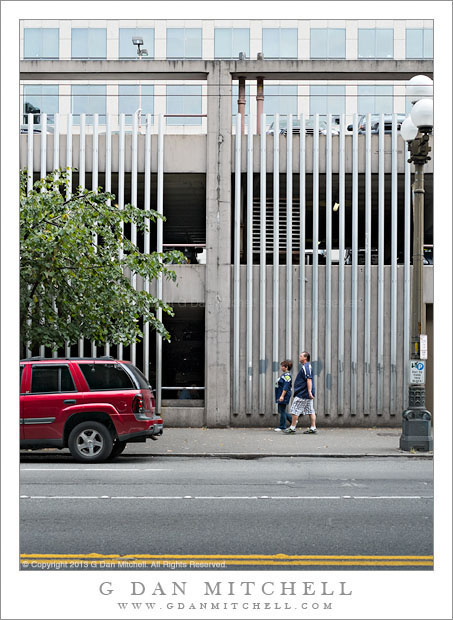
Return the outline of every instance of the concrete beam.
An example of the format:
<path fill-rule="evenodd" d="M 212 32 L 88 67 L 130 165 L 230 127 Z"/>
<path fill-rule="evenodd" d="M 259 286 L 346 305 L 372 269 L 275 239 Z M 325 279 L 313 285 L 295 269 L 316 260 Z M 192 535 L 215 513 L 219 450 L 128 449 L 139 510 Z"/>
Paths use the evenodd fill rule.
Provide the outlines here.
<path fill-rule="evenodd" d="M 212 67 L 208 61 L 167 60 L 163 61 L 142 59 L 141 61 L 131 60 L 28 60 L 20 61 L 20 80 L 27 80 L 95 80 L 104 81 L 113 79 L 118 80 L 133 79 L 148 80 L 157 79 L 176 80 L 205 80 Z"/>
<path fill-rule="evenodd" d="M 399 80 L 405 80 L 422 73 L 432 77 L 433 67 L 433 60 L 344 60 L 265 60 L 228 61 L 233 80 L 243 75 L 248 79 L 255 79 L 259 77 L 270 80 L 289 80 L 293 79 L 326 80 L 330 79 L 335 80 L 347 79 L 356 81 L 361 79 L 386 80 L 392 79 Z"/>
<path fill-rule="evenodd" d="M 165 145 L 164 164 L 166 173 L 206 173 L 207 159 L 206 135 L 165 135 Z M 118 170 L 118 133 L 113 133 L 111 146 L 112 152 L 111 171 L 115 174 Z M 352 172 L 352 135 L 347 135 L 345 140 L 346 156 L 345 170 L 347 174 Z M 27 165 L 27 150 L 28 134 L 20 134 L 20 167 L 24 169 Z M 99 137 L 99 149 L 98 168 L 99 172 L 105 172 L 105 134 L 101 133 Z M 312 153 L 312 135 L 306 135 L 306 172 L 311 175 L 313 166 Z M 372 135 L 372 156 L 371 163 L 372 173 L 378 173 L 378 135 Z M 359 173 L 365 173 L 365 135 L 359 135 Z M 144 135 L 138 135 L 138 173 L 144 172 Z M 405 160 L 403 139 L 398 134 L 398 173 L 403 175 Z M 297 175 L 299 168 L 299 135 L 293 135 L 293 170 Z M 88 134 L 86 138 L 86 172 L 92 172 L 92 135 Z M 157 134 L 151 136 L 151 172 L 157 172 Z M 273 154 L 272 150 L 273 136 L 269 135 L 267 139 L 267 156 L 266 169 L 269 174 L 273 172 Z M 280 172 L 286 172 L 286 136 L 280 136 Z M 40 149 L 41 135 L 34 134 L 34 169 L 38 171 L 40 164 Z M 338 148 L 338 137 L 334 135 L 332 141 L 333 149 L 332 171 L 335 175 L 339 169 Z M 53 135 L 49 134 L 47 138 L 47 171 L 53 170 Z M 324 173 L 326 168 L 325 135 L 320 137 L 320 156 L 319 160 L 320 172 Z M 76 169 L 79 165 L 79 135 L 73 134 L 72 138 L 73 152 L 73 165 Z M 254 173 L 258 173 L 260 169 L 259 137 L 254 135 Z M 131 172 L 131 135 L 127 134 L 125 139 L 126 147 L 125 170 Z M 60 166 L 66 167 L 66 136 L 63 132 L 60 136 Z M 242 171 L 247 172 L 247 137 L 242 138 Z M 391 152 L 391 135 L 386 133 L 384 145 L 386 155 Z M 391 157 L 385 157 L 385 173 L 391 172 Z M 433 174 L 433 160 L 425 166 L 425 174 Z M 234 172 L 233 154 L 235 137 L 233 137 L 231 147 L 231 172 Z M 435 139 L 431 138 L 432 149 Z"/>
<path fill-rule="evenodd" d="M 206 80 L 208 75 L 218 69 L 236 80 L 240 76 L 250 80 L 260 77 L 269 80 L 343 80 L 407 80 L 419 73 L 433 77 L 433 60 L 265 60 L 144 60 L 24 60 L 20 62 L 20 80 L 98 80 L 103 81 L 111 79 L 120 80 L 132 79 Z"/>
<path fill-rule="evenodd" d="M 379 136 L 376 134 L 371 136 L 371 165 L 372 173 L 377 173 L 379 164 Z M 313 171 L 313 135 L 305 135 L 306 173 L 310 175 Z M 321 175 L 326 172 L 326 135 L 319 135 L 319 168 Z M 292 158 L 293 172 L 298 174 L 300 154 L 300 134 L 294 134 Z M 339 170 L 339 136 L 333 135 L 332 140 L 332 171 L 335 175 Z M 359 174 L 365 173 L 365 152 L 366 138 L 365 134 L 358 135 L 359 163 Z M 346 152 L 345 173 L 352 173 L 352 134 L 345 135 L 345 148 Z M 405 159 L 404 142 L 399 132 L 397 139 L 398 173 L 404 174 Z M 280 169 L 282 173 L 286 171 L 287 150 L 286 145 L 288 138 L 284 135 L 280 135 L 279 155 Z M 274 135 L 268 135 L 266 139 L 267 149 L 266 173 L 272 173 L 274 164 L 273 157 L 273 147 Z M 259 136 L 254 136 L 254 156 L 253 167 L 254 173 L 259 173 L 260 165 Z M 247 170 L 247 138 L 242 136 L 241 169 L 244 174 Z M 391 143 L 392 137 L 389 132 L 384 138 L 384 151 L 386 155 L 391 154 Z M 391 157 L 385 157 L 385 172 L 390 174 L 392 164 Z M 433 162 L 431 159 L 425 167 L 425 174 L 433 173 Z M 232 137 L 232 159 L 234 153 L 236 136 Z M 434 148 L 434 138 L 431 136 L 431 147 Z M 233 158 L 231 172 L 234 173 L 234 163 Z"/>

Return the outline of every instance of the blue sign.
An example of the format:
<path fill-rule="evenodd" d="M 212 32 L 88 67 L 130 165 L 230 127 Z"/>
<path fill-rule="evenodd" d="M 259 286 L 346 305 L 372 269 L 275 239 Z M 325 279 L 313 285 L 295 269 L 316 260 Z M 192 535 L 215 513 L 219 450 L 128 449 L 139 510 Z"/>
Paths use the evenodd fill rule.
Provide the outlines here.
<path fill-rule="evenodd" d="M 410 360 L 410 376 L 409 380 L 411 384 L 425 384 L 425 365 L 423 361 L 417 360 Z"/>

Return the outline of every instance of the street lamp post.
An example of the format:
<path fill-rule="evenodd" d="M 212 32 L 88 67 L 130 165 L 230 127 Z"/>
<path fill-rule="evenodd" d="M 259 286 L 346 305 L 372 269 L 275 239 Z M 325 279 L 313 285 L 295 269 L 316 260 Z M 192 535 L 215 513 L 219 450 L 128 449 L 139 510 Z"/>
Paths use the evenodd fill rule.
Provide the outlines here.
<path fill-rule="evenodd" d="M 432 450 L 433 444 L 431 425 L 431 415 L 425 405 L 425 381 L 427 352 L 421 347 L 422 341 L 426 336 L 426 312 L 423 291 L 424 239 L 424 167 L 430 159 L 429 137 L 432 132 L 433 122 L 433 111 L 432 98 L 419 98 L 432 95 L 432 81 L 424 76 L 416 76 L 413 80 L 412 93 L 414 106 L 409 117 L 401 125 L 401 136 L 407 141 L 410 154 L 409 163 L 414 163 L 413 204 L 413 273 L 411 293 L 411 332 L 409 401 L 408 408 L 402 413 L 402 433 L 400 439 L 400 449 L 407 451 L 415 450 L 426 451 Z"/>

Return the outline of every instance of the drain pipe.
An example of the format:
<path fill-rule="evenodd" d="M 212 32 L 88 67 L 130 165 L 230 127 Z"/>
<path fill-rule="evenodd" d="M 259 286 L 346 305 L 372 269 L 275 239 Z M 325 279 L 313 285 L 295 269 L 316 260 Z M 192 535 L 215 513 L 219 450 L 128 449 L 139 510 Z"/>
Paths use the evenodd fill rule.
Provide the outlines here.
<path fill-rule="evenodd" d="M 238 112 L 241 116 L 241 135 L 244 135 L 245 131 L 245 116 L 246 98 L 245 77 L 239 77 L 239 81 L 238 102 L 237 100 L 238 106 Z"/>
<path fill-rule="evenodd" d="M 257 107 L 257 135 L 261 135 L 261 129 L 263 109 L 264 95 L 264 87 L 263 85 L 264 81 L 264 77 L 257 77 L 257 93 L 256 97 Z M 264 132 L 264 126 L 263 129 Z"/>

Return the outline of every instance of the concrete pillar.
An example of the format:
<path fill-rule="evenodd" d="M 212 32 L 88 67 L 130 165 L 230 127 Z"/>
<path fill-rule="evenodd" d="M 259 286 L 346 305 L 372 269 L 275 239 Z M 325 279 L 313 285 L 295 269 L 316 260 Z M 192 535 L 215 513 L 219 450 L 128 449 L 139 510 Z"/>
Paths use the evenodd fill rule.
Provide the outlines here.
<path fill-rule="evenodd" d="M 231 253 L 231 138 L 232 116 L 231 106 L 232 82 L 230 72 L 224 68 L 227 63 L 211 62 L 207 82 L 208 105 L 207 134 L 206 222 L 206 241 L 207 249 L 205 303 L 205 387 L 206 424 L 210 427 L 228 426 L 230 422 L 231 396 Z"/>

